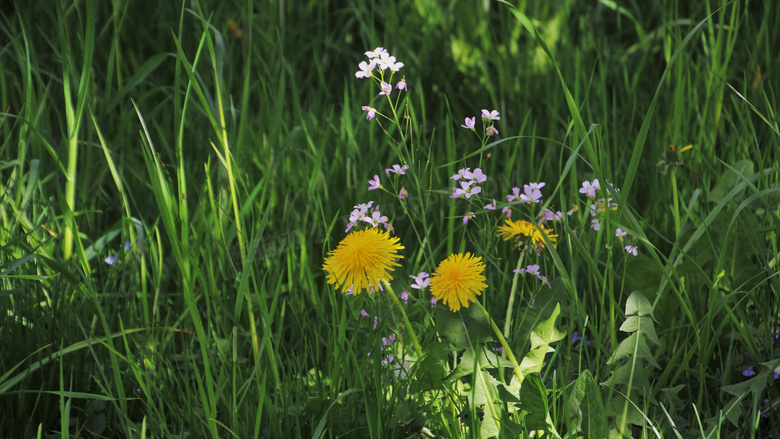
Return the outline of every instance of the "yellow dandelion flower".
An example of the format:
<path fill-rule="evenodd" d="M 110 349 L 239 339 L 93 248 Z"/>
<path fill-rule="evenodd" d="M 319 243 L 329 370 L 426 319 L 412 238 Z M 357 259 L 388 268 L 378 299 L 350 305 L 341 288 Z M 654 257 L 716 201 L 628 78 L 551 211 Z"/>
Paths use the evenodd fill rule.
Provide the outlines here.
<path fill-rule="evenodd" d="M 451 255 L 440 263 L 430 281 L 430 291 L 437 301 L 441 300 L 453 311 L 457 311 L 462 307 L 467 308 L 470 302 L 476 302 L 475 295 L 480 295 L 487 286 L 484 282 L 485 278 L 482 274 L 486 265 L 481 262 L 481 257 L 474 257 L 469 253 L 464 254 L 455 254 Z"/>
<path fill-rule="evenodd" d="M 393 279 L 387 271 L 393 271 L 395 266 L 401 266 L 395 260 L 404 257 L 396 252 L 405 247 L 400 245 L 398 237 L 390 237 L 387 232 L 381 232 L 374 228 L 350 233 L 341 241 L 336 249 L 330 252 L 323 265 L 323 269 L 328 272 L 327 281 L 330 284 L 336 283 L 341 286 L 342 292 L 347 293 L 351 290 L 358 295 L 364 288 L 370 291 L 383 280 L 389 281 Z"/>
<path fill-rule="evenodd" d="M 544 235 L 546 235 L 550 242 L 555 244 L 558 236 L 552 229 L 548 229 L 540 225 L 539 227 L 532 223 L 524 220 L 511 221 L 507 219 L 505 225 L 498 228 L 499 233 L 505 242 L 513 238 L 516 242 L 524 238 L 539 249 L 543 249 L 545 245 Z"/>

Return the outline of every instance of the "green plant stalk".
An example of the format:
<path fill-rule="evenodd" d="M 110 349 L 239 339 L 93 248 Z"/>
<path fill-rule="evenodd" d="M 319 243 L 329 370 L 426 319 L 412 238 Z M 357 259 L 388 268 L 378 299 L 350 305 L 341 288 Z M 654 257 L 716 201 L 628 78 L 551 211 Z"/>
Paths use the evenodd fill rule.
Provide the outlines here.
<path fill-rule="evenodd" d="M 518 281 L 520 274 L 515 272 L 513 277 L 512 284 L 510 291 L 510 296 L 507 305 L 507 310 L 503 334 L 505 337 L 509 337 L 510 330 L 514 304 Z M 520 269 L 526 252 L 524 248 L 520 253 L 517 264 L 516 269 Z"/>
<path fill-rule="evenodd" d="M 411 339 L 418 357 L 418 359 L 422 359 L 423 355 L 424 355 L 418 340 L 415 332 L 400 301 L 387 281 L 383 279 L 382 281 L 388 290 L 393 301 L 401 314 L 405 326 L 408 334 Z"/>
<path fill-rule="evenodd" d="M 510 348 L 506 339 L 484 307 L 478 300 L 475 304 L 490 323 L 493 330 L 502 346 L 507 358 L 513 366 L 514 372 L 520 383 L 522 383 L 524 376 L 517 361 Z"/>
<path fill-rule="evenodd" d="M 678 191 L 676 177 L 676 170 L 672 170 L 671 173 L 672 193 L 673 197 L 673 211 L 675 230 L 675 243 L 681 232 L 680 215 L 679 204 Z"/>
<path fill-rule="evenodd" d="M 70 74 L 67 62 L 63 62 L 63 87 L 68 138 L 68 157 L 65 192 L 65 200 L 70 212 L 74 212 L 75 208 L 75 195 L 78 153 L 77 135 L 78 127 L 76 123 L 71 98 Z M 66 225 L 63 237 L 63 259 L 68 260 L 72 258 L 73 244 L 73 230 L 68 226 L 66 221 Z"/>

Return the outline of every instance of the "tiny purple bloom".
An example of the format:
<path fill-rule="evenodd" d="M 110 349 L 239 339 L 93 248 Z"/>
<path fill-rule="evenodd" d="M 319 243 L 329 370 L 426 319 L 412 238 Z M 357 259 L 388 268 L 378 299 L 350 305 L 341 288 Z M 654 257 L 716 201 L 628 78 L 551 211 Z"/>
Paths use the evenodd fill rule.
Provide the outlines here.
<path fill-rule="evenodd" d="M 579 193 L 584 194 L 589 198 L 595 198 L 595 191 L 600 190 L 600 187 L 598 179 L 594 179 L 593 182 L 584 181 L 581 188 L 579 189 Z"/>
<path fill-rule="evenodd" d="M 633 255 L 633 256 L 637 256 L 637 246 L 628 246 L 628 245 L 624 247 L 624 248 L 626 252 Z"/>
<path fill-rule="evenodd" d="M 535 265 L 529 265 L 523 269 L 516 269 L 512 271 L 522 274 L 523 273 L 535 275 L 535 276 L 550 288 L 549 280 L 539 272 L 539 265 L 533 264 Z"/>
<path fill-rule="evenodd" d="M 117 261 L 117 257 L 114 255 L 113 255 L 106 257 L 104 260 L 105 263 L 109 265 L 114 265 L 116 262 Z"/>
<path fill-rule="evenodd" d="M 407 84 L 405 80 L 406 79 L 401 79 L 396 85 L 396 89 L 401 90 L 408 92 Z"/>
<path fill-rule="evenodd" d="M 364 318 L 368 318 L 369 316 L 369 314 L 363 309 L 361 309 L 360 314 L 361 317 Z"/>
<path fill-rule="evenodd" d="M 626 232 L 620 228 L 617 228 L 615 232 L 615 236 L 619 238 L 623 237 L 627 235 L 627 232 Z"/>
<path fill-rule="evenodd" d="M 415 283 L 411 285 L 412 288 L 417 289 L 422 289 L 427 288 L 430 282 L 430 275 L 425 272 L 421 272 L 417 275 L 410 275 L 409 277 L 415 280 Z"/>
<path fill-rule="evenodd" d="M 385 169 L 386 174 L 389 175 L 390 172 L 402 175 L 405 175 L 405 171 L 410 167 L 407 165 L 403 165 L 403 166 L 396 164 L 395 164 L 390 168 Z"/>
<path fill-rule="evenodd" d="M 408 198 L 408 191 L 404 188 L 402 187 L 398 194 L 399 198 L 399 199 L 403 200 Z"/>
<path fill-rule="evenodd" d="M 400 62 L 396 62 L 394 63 L 389 63 L 389 69 L 393 72 L 397 72 L 402 68 L 404 67 L 404 63 Z"/>
<path fill-rule="evenodd" d="M 383 95 L 388 96 L 390 95 L 392 91 L 392 87 L 389 83 L 382 81 L 380 85 L 381 90 L 379 94 L 379 95 Z"/>
<path fill-rule="evenodd" d="M 489 204 L 484 206 L 483 209 L 490 210 L 495 210 L 497 206 L 496 200 L 494 199 L 491 200 L 493 201 Z"/>
<path fill-rule="evenodd" d="M 375 175 L 373 180 L 369 180 L 369 185 L 368 189 L 369 191 L 374 190 L 381 188 L 381 184 L 378 175 Z"/>
<path fill-rule="evenodd" d="M 465 124 L 460 126 L 463 128 L 474 130 L 475 124 L 475 117 L 466 117 L 465 120 Z"/>
<path fill-rule="evenodd" d="M 449 178 L 454 180 L 467 179 L 466 176 L 470 172 L 470 168 L 462 168 L 455 174 L 451 177 Z"/>
<path fill-rule="evenodd" d="M 600 231 L 600 221 L 597 219 L 593 219 L 591 222 L 591 228 L 596 231 Z"/>
<path fill-rule="evenodd" d="M 132 247 L 132 245 L 130 241 L 125 241 L 124 246 L 124 250 L 127 251 L 131 249 Z"/>
<path fill-rule="evenodd" d="M 377 327 L 378 321 L 378 316 L 375 316 L 372 330 L 375 331 Z"/>
<path fill-rule="evenodd" d="M 372 51 L 368 51 L 363 54 L 370 59 L 380 58 L 379 57 L 383 54 L 387 54 L 387 51 L 382 47 L 378 47 Z"/>
<path fill-rule="evenodd" d="M 499 113 L 497 110 L 493 110 L 489 112 L 485 109 L 483 109 L 482 112 L 482 117 L 483 119 L 492 120 L 500 120 Z"/>
<path fill-rule="evenodd" d="M 748 377 L 756 375 L 756 373 L 754 370 L 752 365 L 747 365 L 746 369 L 742 371 L 742 375 L 746 377 Z"/>
<path fill-rule="evenodd" d="M 520 194 L 519 191 L 521 190 L 517 187 L 513 187 L 512 190 L 513 194 L 506 195 L 507 202 L 511 202 L 518 198 L 519 198 Z"/>
<path fill-rule="evenodd" d="M 475 212 L 468 212 L 463 218 L 463 224 L 466 225 L 468 224 L 469 219 L 471 219 L 475 218 L 474 213 Z"/>
<path fill-rule="evenodd" d="M 484 182 L 487 180 L 487 176 L 484 174 L 480 168 L 476 168 L 473 172 L 468 172 L 464 173 L 464 178 L 473 182 L 480 183 Z"/>
<path fill-rule="evenodd" d="M 573 345 L 575 344 L 582 339 L 578 331 L 573 331 L 571 338 L 571 344 Z"/>
<path fill-rule="evenodd" d="M 372 60 L 369 64 L 363 61 L 359 64 L 359 71 L 354 74 L 358 78 L 367 78 L 371 77 L 372 71 L 377 64 Z"/>
<path fill-rule="evenodd" d="M 406 290 L 402 290 L 400 298 L 404 303 L 406 303 L 408 302 L 409 294 Z"/>
<path fill-rule="evenodd" d="M 437 303 L 437 299 L 435 297 L 431 297 L 430 301 L 431 307 L 431 309 L 435 308 Z"/>
<path fill-rule="evenodd" d="M 376 109 L 369 106 L 362 106 L 362 110 L 367 112 L 366 119 L 368 120 L 372 120 L 376 115 L 377 110 Z"/>
<path fill-rule="evenodd" d="M 389 55 L 386 51 L 382 53 L 381 52 L 378 64 L 381 70 L 386 70 L 396 65 L 396 57 Z M 403 66 L 403 64 L 400 65 Z"/>
<path fill-rule="evenodd" d="M 487 136 L 491 136 L 498 135 L 499 133 L 499 132 L 495 127 L 491 125 L 486 128 L 486 132 Z"/>
<path fill-rule="evenodd" d="M 383 359 L 381 363 L 383 365 L 388 365 L 388 364 L 393 362 L 394 358 L 395 357 L 391 354 L 389 354 L 384 361 Z"/>

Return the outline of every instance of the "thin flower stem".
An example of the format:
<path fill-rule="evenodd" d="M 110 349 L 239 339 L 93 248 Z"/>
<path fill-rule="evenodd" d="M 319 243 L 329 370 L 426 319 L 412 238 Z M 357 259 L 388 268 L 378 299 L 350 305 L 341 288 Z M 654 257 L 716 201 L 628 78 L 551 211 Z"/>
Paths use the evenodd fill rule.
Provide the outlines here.
<path fill-rule="evenodd" d="M 390 293 L 390 296 L 394 302 L 398 309 L 401 314 L 404 324 L 409 335 L 411 339 L 418 357 L 418 359 L 422 359 L 423 355 L 424 355 L 419 343 L 415 332 L 400 301 L 387 281 L 383 279 L 382 281 L 383 283 Z"/>
<path fill-rule="evenodd" d="M 524 376 L 517 361 L 510 348 L 506 339 L 499 329 L 482 304 L 478 300 L 474 303 L 478 307 L 485 317 L 490 323 L 493 330 L 502 346 L 507 358 L 513 366 L 514 372 L 520 383 L 523 382 Z"/>
<path fill-rule="evenodd" d="M 671 179 L 672 187 L 674 216 L 675 234 L 675 240 L 678 238 L 681 232 L 681 230 L 679 204 L 677 184 L 676 177 L 676 170 L 672 170 L 671 175 Z"/>
<path fill-rule="evenodd" d="M 507 306 L 507 311 L 503 333 L 505 337 L 509 336 L 510 329 L 513 311 L 513 306 L 515 298 L 517 286 L 518 285 L 519 273 L 515 272 L 514 275 L 510 292 L 509 300 Z M 524 250 L 520 252 L 520 256 L 519 256 L 516 269 L 520 269 L 526 252 L 524 248 Z"/>

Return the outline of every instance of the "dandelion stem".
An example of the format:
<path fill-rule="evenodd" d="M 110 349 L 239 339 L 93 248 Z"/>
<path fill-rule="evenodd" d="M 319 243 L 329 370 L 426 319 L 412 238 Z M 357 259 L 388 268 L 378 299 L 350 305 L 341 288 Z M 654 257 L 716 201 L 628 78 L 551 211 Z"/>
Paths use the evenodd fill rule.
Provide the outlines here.
<path fill-rule="evenodd" d="M 510 348 L 506 339 L 494 321 L 489 315 L 487 311 L 479 301 L 476 301 L 475 304 L 490 323 L 492 328 L 503 348 L 503 350 L 507 358 L 513 366 L 514 372 L 519 381 L 519 382 L 523 382 L 524 376 L 517 361 Z"/>
<path fill-rule="evenodd" d="M 414 330 L 400 301 L 387 281 L 383 279 L 382 281 L 383 283 L 390 293 L 390 296 L 394 302 L 398 309 L 401 314 L 405 326 L 408 334 L 411 339 L 418 357 L 418 359 L 422 359 L 423 355 L 424 355 Z"/>

